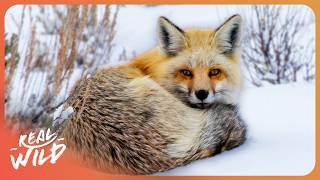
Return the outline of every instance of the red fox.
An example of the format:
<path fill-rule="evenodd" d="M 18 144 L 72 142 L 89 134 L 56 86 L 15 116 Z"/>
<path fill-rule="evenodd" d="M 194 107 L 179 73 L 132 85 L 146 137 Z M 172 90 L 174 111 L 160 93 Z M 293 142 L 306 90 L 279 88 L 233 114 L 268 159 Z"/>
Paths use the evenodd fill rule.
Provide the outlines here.
<path fill-rule="evenodd" d="M 242 76 L 239 57 L 241 53 L 239 49 L 241 25 L 241 18 L 238 14 L 230 18 L 215 31 L 211 29 L 189 29 L 184 31 L 167 19 L 163 17 L 159 17 L 158 37 L 159 35 L 159 47 L 151 50 L 137 57 L 133 60 L 133 64 L 173 94 L 174 94 L 184 102 L 194 107 L 202 108 L 206 108 L 214 102 L 220 102 L 228 104 L 237 104 L 242 84 Z"/>
<path fill-rule="evenodd" d="M 239 63 L 239 54 L 241 22 L 240 16 L 233 16 L 215 31 L 207 29 L 189 30 L 183 31 L 164 17 L 159 17 L 159 47 L 136 58 L 130 64 L 100 69 L 91 77 L 80 79 L 71 93 L 65 107 L 72 107 L 74 112 L 62 123 L 60 136 L 64 138 L 68 150 L 76 152 L 77 157 L 99 169 L 109 173 L 130 174 L 149 174 L 168 170 L 189 163 L 194 160 L 208 157 L 240 145 L 245 141 L 246 133 L 246 126 L 238 114 L 237 105 L 237 99 L 241 86 L 241 73 Z"/>

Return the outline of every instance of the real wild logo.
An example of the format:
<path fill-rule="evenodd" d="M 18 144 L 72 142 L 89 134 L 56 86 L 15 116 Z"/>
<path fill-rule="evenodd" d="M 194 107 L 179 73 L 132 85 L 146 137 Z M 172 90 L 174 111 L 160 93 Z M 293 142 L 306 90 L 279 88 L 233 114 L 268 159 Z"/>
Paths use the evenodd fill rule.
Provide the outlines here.
<path fill-rule="evenodd" d="M 20 148 L 14 147 L 9 150 L 13 152 L 10 156 L 11 161 L 14 169 L 18 170 L 20 165 L 26 167 L 26 166 L 31 156 L 32 159 L 32 166 L 40 166 L 50 160 L 51 165 L 56 163 L 56 162 L 66 149 L 66 145 L 58 142 L 63 140 L 63 138 L 57 139 L 57 133 L 51 133 L 49 128 L 46 130 L 41 130 L 37 133 L 35 132 L 31 132 L 27 134 L 20 135 L 18 146 Z M 17 151 L 19 152 L 18 156 L 12 155 Z M 51 148 L 48 150 L 46 147 L 52 144 Z M 26 151 L 21 152 L 24 148 Z"/>

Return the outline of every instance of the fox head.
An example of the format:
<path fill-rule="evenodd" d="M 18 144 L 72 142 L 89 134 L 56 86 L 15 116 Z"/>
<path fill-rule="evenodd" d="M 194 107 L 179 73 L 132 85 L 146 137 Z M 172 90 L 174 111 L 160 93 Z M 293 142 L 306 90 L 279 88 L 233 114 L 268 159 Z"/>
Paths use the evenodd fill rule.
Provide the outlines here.
<path fill-rule="evenodd" d="M 240 15 L 234 15 L 224 22 L 221 26 L 216 29 L 191 29 L 183 30 L 164 17 L 160 17 L 158 21 L 158 36 L 159 46 L 157 51 L 160 55 L 156 56 L 152 55 L 146 60 L 142 61 L 147 63 L 143 67 L 149 75 L 170 92 L 187 104 L 193 107 L 202 108 L 206 108 L 215 102 L 221 102 L 229 104 L 237 104 L 242 82 L 242 76 L 240 68 L 240 51 L 241 29 L 242 21 Z"/>

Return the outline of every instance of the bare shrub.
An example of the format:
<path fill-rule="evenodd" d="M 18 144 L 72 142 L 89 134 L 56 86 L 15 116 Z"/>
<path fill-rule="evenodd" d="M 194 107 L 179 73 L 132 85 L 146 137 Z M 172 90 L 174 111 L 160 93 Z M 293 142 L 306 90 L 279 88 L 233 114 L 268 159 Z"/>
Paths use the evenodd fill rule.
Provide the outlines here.
<path fill-rule="evenodd" d="M 246 18 L 247 20 L 247 25 L 245 31 L 248 34 L 244 40 L 244 47 L 242 56 L 245 66 L 248 71 L 249 77 L 251 81 L 254 85 L 259 86 L 266 84 L 279 84 L 291 82 L 295 82 L 301 79 L 309 81 L 313 80 L 315 76 L 314 67 L 314 51 L 315 47 L 314 42 L 314 34 L 308 30 L 310 30 L 310 26 L 314 25 L 313 17 L 311 12 L 302 6 L 289 6 L 267 5 L 252 6 L 252 14 Z"/>

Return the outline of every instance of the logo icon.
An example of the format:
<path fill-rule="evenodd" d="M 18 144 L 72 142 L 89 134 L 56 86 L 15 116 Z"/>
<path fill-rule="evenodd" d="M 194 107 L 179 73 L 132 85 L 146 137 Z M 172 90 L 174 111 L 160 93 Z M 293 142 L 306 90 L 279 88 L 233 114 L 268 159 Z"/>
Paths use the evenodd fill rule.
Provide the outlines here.
<path fill-rule="evenodd" d="M 40 166 L 48 161 L 52 164 L 55 164 L 56 162 L 66 149 L 66 145 L 62 143 L 59 143 L 59 141 L 63 141 L 63 138 L 57 139 L 57 133 L 50 133 L 50 127 L 46 130 L 41 130 L 38 132 L 31 132 L 27 134 L 20 135 L 18 147 L 11 148 L 12 154 L 10 154 L 10 158 L 14 169 L 18 170 L 20 166 L 26 167 L 27 164 L 30 158 L 32 158 L 32 166 Z M 19 153 L 17 157 L 14 156 L 13 153 L 18 151 Z M 51 147 L 48 151 L 48 148 L 51 144 Z M 25 153 L 20 151 L 25 150 Z"/>

